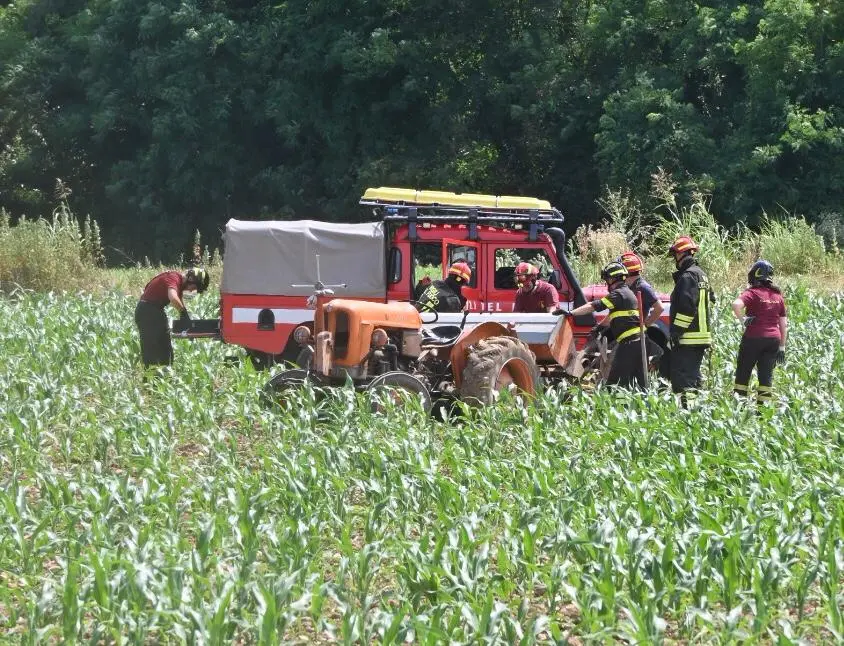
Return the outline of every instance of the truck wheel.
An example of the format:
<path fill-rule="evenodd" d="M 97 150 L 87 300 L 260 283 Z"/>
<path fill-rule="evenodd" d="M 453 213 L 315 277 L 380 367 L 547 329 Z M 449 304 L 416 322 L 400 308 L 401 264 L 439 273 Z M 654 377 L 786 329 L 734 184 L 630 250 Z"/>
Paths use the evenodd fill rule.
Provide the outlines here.
<path fill-rule="evenodd" d="M 432 400 L 429 390 L 423 382 L 412 374 L 400 371 L 395 371 L 382 374 L 374 378 L 367 386 L 365 392 L 369 395 L 372 412 L 384 412 L 385 408 L 381 400 L 389 397 L 394 403 L 399 404 L 411 397 L 418 398 L 425 412 L 429 413 L 432 406 Z"/>
<path fill-rule="evenodd" d="M 534 394 L 541 379 L 534 354 L 525 343 L 515 337 L 501 336 L 483 339 L 470 348 L 465 367 L 462 374 L 461 399 L 472 405 L 479 406 L 494 403 L 498 392 L 514 388 L 530 397 Z"/>

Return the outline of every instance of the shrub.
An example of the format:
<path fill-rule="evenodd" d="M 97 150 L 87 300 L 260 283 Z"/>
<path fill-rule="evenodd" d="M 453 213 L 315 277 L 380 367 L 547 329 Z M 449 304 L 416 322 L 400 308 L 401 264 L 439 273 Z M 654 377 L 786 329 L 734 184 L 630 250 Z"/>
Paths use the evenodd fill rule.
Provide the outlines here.
<path fill-rule="evenodd" d="M 29 220 L 24 217 L 13 225 L 7 212 L 0 212 L 0 289 L 6 290 L 18 287 L 37 290 L 75 290 L 90 286 L 96 280 L 97 268 L 101 265 L 103 256 L 98 225 L 89 218 L 81 225 L 63 200 L 54 212 L 51 222 L 44 219 Z"/>
<path fill-rule="evenodd" d="M 785 219 L 777 219 L 765 218 L 755 242 L 756 257 L 765 259 L 773 264 L 777 273 L 783 275 L 798 275 L 823 272 L 827 267 L 827 253 L 823 239 L 807 221 L 801 217 L 792 217 Z"/>

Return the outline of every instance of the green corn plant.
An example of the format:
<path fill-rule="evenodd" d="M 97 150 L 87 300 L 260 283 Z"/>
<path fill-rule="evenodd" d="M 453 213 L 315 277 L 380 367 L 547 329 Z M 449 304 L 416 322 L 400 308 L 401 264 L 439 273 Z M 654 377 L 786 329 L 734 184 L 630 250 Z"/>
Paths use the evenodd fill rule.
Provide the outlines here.
<path fill-rule="evenodd" d="M 388 643 L 501 643 L 726 642 L 826 643 L 840 633 L 842 511 L 841 419 L 844 384 L 844 342 L 844 298 L 799 288 L 786 290 L 793 336 L 786 367 L 775 371 L 777 400 L 758 417 L 730 395 L 739 331 L 718 308 L 718 339 L 699 411 L 682 411 L 670 395 L 654 392 L 642 397 L 565 387 L 547 390 L 530 403 L 514 400 L 440 420 L 423 415 L 413 404 L 373 415 L 366 398 L 346 387 L 318 399 L 310 387 L 294 393 L 285 406 L 268 406 L 257 396 L 267 377 L 244 362 L 225 360 L 238 349 L 208 342 L 175 342 L 176 364 L 156 378 L 142 380 L 131 297 L 114 293 L 43 294 L 21 291 L 0 300 L 0 557 L 0 630 L 13 644 L 58 641 L 229 643 L 383 642 Z M 205 293 L 191 303 L 197 312 L 214 313 L 218 294 Z"/>

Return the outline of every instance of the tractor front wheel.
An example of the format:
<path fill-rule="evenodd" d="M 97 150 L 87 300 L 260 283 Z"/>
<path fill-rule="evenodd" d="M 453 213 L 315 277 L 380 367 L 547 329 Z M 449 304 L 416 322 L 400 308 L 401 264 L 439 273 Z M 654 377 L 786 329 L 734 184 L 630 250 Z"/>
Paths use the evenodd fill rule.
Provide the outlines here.
<path fill-rule="evenodd" d="M 460 390 L 461 399 L 473 405 L 485 405 L 493 403 L 501 391 L 514 390 L 528 396 L 534 396 L 540 382 L 540 376 L 534 354 L 524 342 L 514 337 L 501 336 L 483 339 L 470 348 L 462 375 L 462 382 Z"/>
<path fill-rule="evenodd" d="M 309 381 L 310 374 L 307 370 L 297 368 L 282 371 L 272 377 L 263 388 L 263 396 L 267 402 L 282 403 L 285 399 L 286 394 L 293 390 L 300 388 Z"/>
<path fill-rule="evenodd" d="M 412 374 L 400 371 L 392 371 L 377 376 L 368 384 L 365 391 L 370 397 L 372 412 L 385 412 L 383 403 L 387 398 L 398 405 L 411 398 L 415 398 L 419 400 L 423 409 L 426 413 L 430 412 L 432 405 L 432 400 L 430 392 L 424 383 Z"/>

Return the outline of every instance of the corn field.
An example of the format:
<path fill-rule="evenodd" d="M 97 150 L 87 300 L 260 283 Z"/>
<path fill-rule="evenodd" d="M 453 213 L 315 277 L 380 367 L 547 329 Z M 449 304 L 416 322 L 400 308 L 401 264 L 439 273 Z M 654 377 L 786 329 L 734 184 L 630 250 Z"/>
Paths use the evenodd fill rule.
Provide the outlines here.
<path fill-rule="evenodd" d="M 263 404 L 258 394 L 268 375 L 254 371 L 239 349 L 211 341 L 175 341 L 176 365 L 159 379 L 142 380 L 132 298 L 18 293 L 0 302 L 0 633 L 6 643 L 310 643 L 529 644 L 533 643 L 766 644 L 841 643 L 844 633 L 844 297 L 788 291 L 792 335 L 786 364 L 774 376 L 778 402 L 760 413 L 729 394 L 740 326 L 725 313 L 732 294 L 719 298 L 718 345 L 705 372 L 708 391 L 695 411 L 680 410 L 670 395 L 654 390 L 646 396 L 565 388 L 550 390 L 530 405 L 515 401 L 439 421 L 411 405 L 376 414 L 353 391 L 340 389 L 325 400 L 304 389 L 285 407 Z M 205 294 L 190 303 L 195 316 L 216 314 L 216 295 Z"/>

